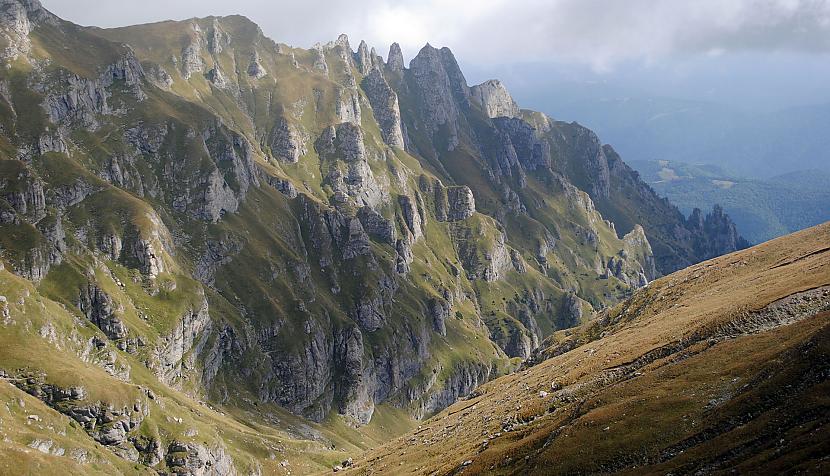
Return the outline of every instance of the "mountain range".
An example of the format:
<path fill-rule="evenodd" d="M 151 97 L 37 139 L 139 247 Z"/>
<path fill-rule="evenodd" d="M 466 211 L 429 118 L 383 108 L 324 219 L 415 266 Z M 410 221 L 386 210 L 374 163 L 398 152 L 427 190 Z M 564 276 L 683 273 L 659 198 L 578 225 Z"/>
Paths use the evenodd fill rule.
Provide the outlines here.
<path fill-rule="evenodd" d="M 624 73 L 584 74 L 591 80 L 577 81 L 569 74 L 556 68 L 518 67 L 507 75 L 520 83 L 515 92 L 517 98 L 533 99 L 536 108 L 546 113 L 573 119 L 590 128 L 613 145 L 627 161 L 654 161 L 659 160 L 719 166 L 731 175 L 756 179 L 767 179 L 783 174 L 809 169 L 830 172 L 825 132 L 830 125 L 830 104 L 824 91 L 807 87 L 800 93 L 785 90 L 785 85 L 771 86 L 769 77 L 760 78 L 754 83 L 748 66 L 730 63 L 713 66 L 710 72 L 715 78 L 706 75 L 696 78 L 704 83 L 697 86 L 690 78 L 683 78 L 683 65 L 675 65 L 672 71 L 641 71 L 628 78 Z M 775 104 L 775 94 L 762 91 L 781 90 L 780 98 L 794 93 L 801 98 L 794 103 Z M 728 97 L 741 96 L 739 90 L 745 90 L 755 99 L 732 103 Z M 708 85 L 717 96 L 707 99 L 704 93 Z M 821 71 L 810 71 L 819 78 L 827 73 L 823 66 Z M 676 86 L 660 88 L 659 82 Z M 772 69 L 767 64 L 759 69 Z M 796 80 L 784 83 L 801 83 Z"/>
<path fill-rule="evenodd" d="M 658 277 L 747 245 L 722 209 L 686 216 L 653 190 L 589 129 L 519 107 L 499 80 L 469 86 L 450 49 L 425 46 L 406 67 L 400 47 L 393 43 L 385 60 L 363 42 L 354 50 L 345 36 L 305 50 L 274 42 L 244 16 L 214 17 L 110 29 L 83 27 L 59 19 L 34 0 L 0 0 L 0 272 L 0 389 L 5 406 L 1 469 L 21 468 L 43 474 L 143 473 L 208 474 L 306 473 L 321 470 L 404 431 L 492 379 L 515 370 L 548 336 L 587 321 L 596 311 L 618 303 Z"/>
<path fill-rule="evenodd" d="M 830 220 L 830 190 L 826 185 L 830 180 L 830 173 L 814 170 L 793 172 L 765 179 L 755 179 L 736 176 L 715 165 L 705 164 L 692 164 L 670 161 L 630 161 L 631 165 L 653 189 L 679 207 L 685 213 L 691 213 L 696 207 L 705 209 L 720 205 L 734 221 L 744 237 L 751 242 L 759 243 Z"/>

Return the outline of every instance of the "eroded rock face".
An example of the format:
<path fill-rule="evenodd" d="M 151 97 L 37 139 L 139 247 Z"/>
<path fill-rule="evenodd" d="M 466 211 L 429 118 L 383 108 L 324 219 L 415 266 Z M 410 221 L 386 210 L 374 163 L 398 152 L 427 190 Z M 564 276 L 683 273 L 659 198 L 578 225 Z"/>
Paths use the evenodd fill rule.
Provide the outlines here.
<path fill-rule="evenodd" d="M 202 297 L 202 302 L 196 307 L 185 312 L 167 335 L 160 339 L 152 353 L 150 367 L 162 382 L 175 386 L 186 370 L 195 368 L 195 354 L 199 354 L 199 349 L 204 343 L 209 334 L 211 320 L 208 311 L 208 302 Z M 183 358 L 192 350 L 196 351 L 190 357 L 189 361 Z"/>
<path fill-rule="evenodd" d="M 358 211 L 357 216 L 366 232 L 371 236 L 383 242 L 391 244 L 395 244 L 395 227 L 391 220 L 386 219 L 376 211 L 369 207 L 361 207 Z"/>
<path fill-rule="evenodd" d="M 361 84 L 369 100 L 375 117 L 380 127 L 384 140 L 388 145 L 403 149 L 405 145 L 401 124 L 401 119 L 397 95 L 387 83 L 379 69 L 372 69 L 364 78 Z"/>
<path fill-rule="evenodd" d="M 29 39 L 29 35 L 33 29 L 42 24 L 56 25 L 59 19 L 42 7 L 38 0 L 0 0 L 0 24 L 4 28 L 0 34 L 6 39 L 7 45 L 2 54 L 2 59 L 14 59 L 28 54 L 31 48 L 31 43 Z"/>
<path fill-rule="evenodd" d="M 423 236 L 422 226 L 423 218 L 422 213 L 418 208 L 416 204 L 412 198 L 403 194 L 402 196 L 399 196 L 399 203 L 406 227 L 413 238 L 415 240 Z"/>
<path fill-rule="evenodd" d="M 8 175 L 0 180 L 0 197 L 8 203 L 14 210 L 18 214 L 31 223 L 36 223 L 46 216 L 46 200 L 43 181 L 32 173 L 22 162 L 15 161 L 13 168 Z M 14 183 L 9 179 L 14 176 Z"/>
<path fill-rule="evenodd" d="M 470 87 L 470 92 L 473 99 L 479 103 L 490 118 L 505 117 L 518 118 L 520 114 L 519 108 L 505 86 L 498 80 L 488 80 L 481 84 Z"/>
<path fill-rule="evenodd" d="M 446 321 L 449 317 L 452 303 L 446 300 L 438 298 L 433 298 L 428 302 L 429 314 L 432 319 L 434 330 L 443 336 L 446 336 Z"/>
<path fill-rule="evenodd" d="M 95 284 L 90 283 L 85 287 L 81 289 L 79 300 L 78 307 L 94 325 L 96 325 L 107 337 L 113 340 L 118 340 L 127 337 L 128 329 L 124 323 L 116 314 L 115 305 L 111 297 Z"/>
<path fill-rule="evenodd" d="M 331 160 L 335 160 L 339 159 L 348 162 L 356 162 L 366 159 L 366 151 L 363 139 L 363 132 L 357 125 L 350 123 L 345 123 L 335 126 L 331 126 L 325 129 L 315 146 L 321 157 Z"/>
<path fill-rule="evenodd" d="M 201 56 L 203 47 L 201 34 L 199 34 L 198 25 L 194 25 L 197 34 L 193 36 L 190 43 L 184 47 L 181 53 L 181 74 L 184 79 L 187 80 L 194 74 L 203 72 L 204 66 L 204 61 Z"/>
<path fill-rule="evenodd" d="M 398 43 L 393 43 L 390 47 L 388 55 L 386 64 L 389 69 L 395 71 L 402 71 L 405 67 L 403 58 L 402 51 Z"/>
<path fill-rule="evenodd" d="M 358 126 L 361 124 L 361 116 L 362 112 L 360 102 L 360 96 L 355 86 L 347 88 L 338 88 L 336 92 L 335 113 L 341 123 L 351 123 Z M 355 81 L 350 71 L 348 77 Z"/>
<path fill-rule="evenodd" d="M 110 115 L 114 113 L 108 101 L 111 96 L 110 87 L 117 81 L 122 81 L 129 87 L 136 98 L 143 99 L 145 95 L 141 89 L 141 83 L 145 75 L 142 66 L 131 50 L 127 50 L 123 56 L 116 62 L 110 65 L 96 79 L 88 79 L 70 73 L 63 79 L 61 88 L 57 88 L 42 86 L 43 92 L 47 94 L 43 106 L 51 122 L 55 124 L 68 126 L 73 123 L 77 123 L 86 128 L 95 129 L 99 127 L 98 115 Z"/>
<path fill-rule="evenodd" d="M 18 376 L 10 381 L 22 390 L 41 400 L 49 406 L 75 420 L 97 442 L 108 447 L 127 460 L 138 461 L 138 453 L 129 440 L 131 433 L 135 431 L 149 414 L 149 406 L 145 400 L 137 399 L 133 404 L 120 408 L 108 403 L 99 401 L 89 401 L 85 388 L 81 386 L 65 388 L 47 382 L 46 374 L 29 374 Z"/>
<path fill-rule="evenodd" d="M 231 457 L 227 452 L 223 444 L 219 443 L 211 448 L 201 444 L 175 441 L 168 446 L 165 461 L 174 474 L 183 474 L 195 476 L 235 476 L 237 473 Z"/>
<path fill-rule="evenodd" d="M 448 207 L 447 216 L 447 221 L 457 221 L 466 219 L 472 216 L 475 212 L 475 200 L 471 189 L 466 186 L 460 186 L 458 187 L 447 187 L 447 194 Z"/>
<path fill-rule="evenodd" d="M 166 163 L 165 179 L 176 177 L 175 183 L 167 184 L 173 193 L 172 207 L 176 212 L 185 213 L 194 218 L 210 222 L 218 222 L 224 214 L 235 212 L 245 197 L 249 187 L 258 185 L 258 176 L 254 165 L 252 147 L 244 137 L 221 126 L 209 128 L 201 134 L 189 130 L 184 141 L 194 143 L 204 151 L 214 164 L 206 170 L 193 170 L 186 161 L 171 161 Z"/>
<path fill-rule="evenodd" d="M 268 74 L 267 70 L 262 66 L 258 52 L 254 51 L 251 58 L 247 71 L 248 75 L 256 79 L 260 79 L 264 77 Z"/>
<path fill-rule="evenodd" d="M 458 109 L 468 107 L 470 95 L 469 89 L 454 57 L 448 48 L 436 49 L 427 44 L 410 63 L 410 70 L 415 88 L 422 101 L 419 105 L 420 112 L 423 122 L 433 135 L 441 129 L 444 140 L 443 149 L 451 151 L 459 144 L 459 126 L 458 122 L 461 114 Z"/>
<path fill-rule="evenodd" d="M 325 129 L 314 145 L 321 159 L 328 162 L 328 172 L 324 182 L 332 187 L 335 193 L 332 200 L 342 203 L 350 200 L 358 206 L 378 207 L 387 200 L 388 194 L 384 187 L 377 179 L 369 166 L 366 148 L 364 143 L 362 130 L 356 125 L 351 123 L 343 123 Z"/>
<path fill-rule="evenodd" d="M 283 118 L 277 120 L 275 125 L 271 132 L 268 144 L 274 157 L 281 161 L 289 163 L 297 163 L 301 157 L 307 153 L 306 143 L 308 139 L 296 125 Z"/>
<path fill-rule="evenodd" d="M 748 247 L 749 245 L 739 234 L 734 223 L 729 216 L 724 213 L 721 205 L 715 205 L 712 211 L 704 217 L 700 209 L 695 208 L 686 221 L 686 228 L 690 232 L 695 250 L 700 257 L 709 258 Z"/>
<path fill-rule="evenodd" d="M 463 362 L 455 367 L 455 371 L 443 382 L 440 390 L 428 393 L 424 392 L 427 396 L 419 402 L 419 408 L 416 412 L 416 418 L 424 418 L 455 402 L 460 397 L 469 394 L 478 386 L 484 383 L 489 379 L 491 371 L 490 367 L 476 362 Z M 434 386 L 438 381 L 432 380 L 427 383 L 428 388 Z"/>
<path fill-rule="evenodd" d="M 508 170 L 518 162 L 526 171 L 544 170 L 550 168 L 549 160 L 551 153 L 550 145 L 545 141 L 539 140 L 536 129 L 528 123 L 523 120 L 510 117 L 499 117 L 494 119 L 494 124 L 502 136 L 499 140 L 503 147 L 497 160 L 501 167 Z"/>
<path fill-rule="evenodd" d="M 365 41 L 361 40 L 357 51 L 354 56 L 354 60 L 361 74 L 365 76 L 375 67 L 374 58 L 368 46 Z"/>
<path fill-rule="evenodd" d="M 316 45 L 312 48 L 313 68 L 317 71 L 327 77 L 329 73 L 329 69 L 322 46 Z"/>

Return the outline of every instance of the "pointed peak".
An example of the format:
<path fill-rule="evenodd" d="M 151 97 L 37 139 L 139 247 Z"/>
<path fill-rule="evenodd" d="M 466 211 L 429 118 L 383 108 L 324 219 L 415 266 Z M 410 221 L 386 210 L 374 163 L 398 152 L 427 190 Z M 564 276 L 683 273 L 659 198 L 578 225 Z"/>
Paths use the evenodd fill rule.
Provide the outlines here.
<path fill-rule="evenodd" d="M 399 44 L 396 42 L 390 46 L 389 53 L 387 59 L 387 64 L 391 69 L 398 70 L 402 70 L 404 67 L 404 62 L 403 58 L 402 51 Z"/>

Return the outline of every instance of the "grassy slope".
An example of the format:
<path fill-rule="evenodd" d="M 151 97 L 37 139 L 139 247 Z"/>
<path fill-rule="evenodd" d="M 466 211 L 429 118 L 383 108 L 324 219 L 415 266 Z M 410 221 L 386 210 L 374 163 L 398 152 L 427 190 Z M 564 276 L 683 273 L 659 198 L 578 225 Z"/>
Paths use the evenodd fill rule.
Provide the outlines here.
<path fill-rule="evenodd" d="M 737 467 L 745 472 L 796 469 L 827 472 L 828 442 L 826 438 L 828 409 L 827 356 L 830 352 L 830 295 L 825 291 L 819 302 L 826 310 L 795 323 L 760 332 L 735 332 L 734 321 L 794 293 L 830 286 L 830 222 L 820 226 L 697 265 L 658 280 L 597 319 L 571 331 L 563 331 L 548 341 L 551 355 L 573 348 L 526 370 L 483 385 L 472 398 L 454 404 L 413 432 L 363 456 L 353 471 L 358 474 L 445 474 L 490 472 L 495 474 L 601 472 L 661 473 Z"/>

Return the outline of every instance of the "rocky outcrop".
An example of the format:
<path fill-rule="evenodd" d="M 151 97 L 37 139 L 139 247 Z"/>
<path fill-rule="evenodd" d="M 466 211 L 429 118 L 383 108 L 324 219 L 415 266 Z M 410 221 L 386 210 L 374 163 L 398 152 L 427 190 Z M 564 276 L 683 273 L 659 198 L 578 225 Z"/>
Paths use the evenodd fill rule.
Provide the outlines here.
<path fill-rule="evenodd" d="M 4 164 L 10 169 L 0 180 L 0 198 L 6 201 L 16 213 L 30 223 L 36 223 L 46 216 L 46 200 L 43 181 L 32 172 L 22 161 L 11 161 Z"/>
<path fill-rule="evenodd" d="M 480 225 L 469 226 L 463 222 L 452 224 L 451 233 L 461 263 L 469 279 L 478 279 L 491 282 L 501 279 L 508 270 L 513 269 L 509 251 L 506 245 L 504 234 L 496 230 L 485 228 Z"/>
<path fill-rule="evenodd" d="M 5 40 L 7 45 L 0 55 L 4 59 L 15 59 L 20 56 L 25 56 L 30 52 L 31 46 L 29 35 L 36 27 L 42 24 L 56 25 L 59 19 L 43 8 L 38 0 L 0 0 L 0 25 L 2 29 L 0 33 Z"/>
<path fill-rule="evenodd" d="M 230 86 L 228 82 L 221 70 L 218 66 L 215 66 L 209 70 L 206 75 L 207 79 L 211 82 L 212 85 L 220 89 L 226 89 Z"/>
<path fill-rule="evenodd" d="M 471 96 L 483 109 L 489 118 L 505 117 L 518 118 L 520 114 L 519 108 L 505 86 L 498 80 L 488 80 L 481 84 L 470 87 Z"/>
<path fill-rule="evenodd" d="M 313 69 L 327 77 L 329 73 L 328 64 L 326 60 L 324 52 L 321 45 L 316 45 L 311 49 L 312 57 L 312 65 Z"/>
<path fill-rule="evenodd" d="M 360 104 L 360 96 L 355 88 L 350 87 L 348 88 L 339 88 L 336 90 L 335 107 L 335 113 L 340 123 L 351 123 L 359 126 L 361 123 L 361 116 L 362 112 Z M 353 79 L 349 71 L 349 77 Z"/>
<path fill-rule="evenodd" d="M 160 338 L 152 352 L 148 365 L 160 380 L 175 387 L 186 371 L 195 369 L 195 358 L 208 335 L 211 327 L 211 321 L 208 311 L 208 304 L 202 295 L 202 301 L 182 315 L 169 333 Z"/>
<path fill-rule="evenodd" d="M 366 42 L 362 40 L 359 45 L 357 51 L 354 55 L 354 61 L 361 74 L 365 76 L 369 74 L 371 70 L 379 66 L 376 62 L 375 57 L 370 50 Z"/>
<path fill-rule="evenodd" d="M 489 379 L 491 371 L 490 367 L 477 362 L 459 362 L 453 366 L 452 370 L 444 381 L 440 382 L 434 379 L 427 382 L 427 387 L 440 387 L 433 392 L 420 391 L 427 396 L 418 403 L 418 408 L 415 413 L 416 418 L 425 418 L 453 403 L 460 397 L 467 395 L 480 385 L 484 383 Z M 433 375 L 437 377 L 438 373 Z"/>
<path fill-rule="evenodd" d="M 67 126 L 76 122 L 84 127 L 94 129 L 99 126 L 98 115 L 109 115 L 114 113 L 108 101 L 111 96 L 110 87 L 117 82 L 123 82 L 132 92 L 137 99 L 143 99 L 145 95 L 141 89 L 141 83 L 145 75 L 142 66 L 131 50 L 127 50 L 118 61 L 107 66 L 105 70 L 96 78 L 90 79 L 69 73 L 62 79 L 60 88 L 41 86 L 46 96 L 43 107 L 52 123 Z"/>
<path fill-rule="evenodd" d="M 288 163 L 297 163 L 301 157 L 308 153 L 306 144 L 308 140 L 307 136 L 303 134 L 299 127 L 290 122 L 284 118 L 280 117 L 276 122 L 269 136 L 268 142 L 272 155 L 279 160 Z"/>
<path fill-rule="evenodd" d="M 446 300 L 439 298 L 433 298 L 428 303 L 428 314 L 432 319 L 433 329 L 442 336 L 446 336 L 446 322 L 449 317 L 452 303 Z"/>
<path fill-rule="evenodd" d="M 119 340 L 127 337 L 128 329 L 124 323 L 117 315 L 114 302 L 110 296 L 94 283 L 90 283 L 81 289 L 78 303 L 78 307 L 86 316 L 95 325 L 109 338 L 113 340 Z"/>
<path fill-rule="evenodd" d="M 403 58 L 402 51 L 399 44 L 395 42 L 391 45 L 388 53 L 386 65 L 390 70 L 399 72 L 403 70 L 405 66 Z"/>
<path fill-rule="evenodd" d="M 338 389 L 339 413 L 351 418 L 358 425 L 368 424 L 374 412 L 375 404 L 369 387 L 370 383 L 368 378 L 370 370 L 364 362 L 364 347 L 362 334 L 358 328 L 353 327 L 344 330 L 338 334 L 334 344 L 334 352 L 340 377 L 335 387 Z"/>
<path fill-rule="evenodd" d="M 387 83 L 379 69 L 373 69 L 363 79 L 361 85 L 367 96 L 372 107 L 372 110 L 380 128 L 385 142 L 392 147 L 404 148 L 404 140 L 401 125 L 401 119 L 397 95 Z"/>
<path fill-rule="evenodd" d="M 357 213 L 357 217 L 362 225 L 363 229 L 372 237 L 377 239 L 384 243 L 395 244 L 395 228 L 393 222 L 383 217 L 381 214 L 369 207 L 364 206 L 359 209 Z"/>
<path fill-rule="evenodd" d="M 549 143 L 538 138 L 536 129 L 524 120 L 510 117 L 499 117 L 492 120 L 500 135 L 499 140 L 501 146 L 497 151 L 496 161 L 505 175 L 512 176 L 512 168 L 519 163 L 525 171 L 545 170 L 550 168 L 551 149 Z"/>
<path fill-rule="evenodd" d="M 720 205 L 715 205 L 712 211 L 704 217 L 700 209 L 695 208 L 686 221 L 686 228 L 691 235 L 694 250 L 699 257 L 706 259 L 749 247 L 749 243 L 740 236 L 733 221 L 724 212 Z"/>
<path fill-rule="evenodd" d="M 177 177 L 175 184 L 168 184 L 172 193 L 172 209 L 178 212 L 187 214 L 194 218 L 215 223 L 225 214 L 235 212 L 245 197 L 249 187 L 258 185 L 258 175 L 254 164 L 252 147 L 245 137 L 228 130 L 222 124 L 209 128 L 200 134 L 190 130 L 184 140 L 187 146 L 200 147 L 213 162 L 210 166 L 194 170 L 187 161 L 171 161 L 166 163 L 165 179 Z"/>
<path fill-rule="evenodd" d="M 471 189 L 466 186 L 459 186 L 457 187 L 448 187 L 446 191 L 448 207 L 447 212 L 447 221 L 457 221 L 464 220 L 472 216 L 475 212 L 475 200 Z"/>
<path fill-rule="evenodd" d="M 414 241 L 423 236 L 422 226 L 423 218 L 421 211 L 411 197 L 405 195 L 401 195 L 398 200 L 406 228 L 413 238 Z"/>
<path fill-rule="evenodd" d="M 260 79 L 264 77 L 268 74 L 267 70 L 262 66 L 258 52 L 254 51 L 251 56 L 250 62 L 247 69 L 247 74 L 252 77 L 256 79 Z"/>
<path fill-rule="evenodd" d="M 412 248 L 412 243 L 414 239 L 413 235 L 410 233 L 399 239 L 395 242 L 395 269 L 398 274 L 406 274 L 410 272 L 412 263 L 414 259 Z"/>
<path fill-rule="evenodd" d="M 344 123 L 336 126 L 331 126 L 325 129 L 315 145 L 316 150 L 321 157 L 327 160 L 342 160 L 348 162 L 354 162 L 361 161 L 366 159 L 366 151 L 363 139 L 363 132 L 357 125 L 350 123 Z"/>
<path fill-rule="evenodd" d="M 235 476 L 237 472 L 232 459 L 222 443 L 218 443 L 211 448 L 198 443 L 188 443 L 176 440 L 168 446 L 165 461 L 169 469 L 176 475 L 209 476 Z"/>
<path fill-rule="evenodd" d="M 441 150 L 452 151 L 458 145 L 459 141 L 461 109 L 469 107 L 470 94 L 469 89 L 454 57 L 448 48 L 436 49 L 427 44 L 411 62 L 409 71 L 418 95 L 422 99 L 419 105 L 420 116 L 427 129 L 439 145 Z M 441 134 L 435 135 L 440 130 Z"/>
<path fill-rule="evenodd" d="M 224 31 L 218 19 L 214 18 L 210 29 L 207 34 L 207 43 L 208 51 L 214 55 L 222 53 L 223 49 L 231 45 L 231 35 Z"/>
<path fill-rule="evenodd" d="M 356 125 L 348 122 L 326 128 L 316 142 L 315 147 L 321 159 L 330 162 L 325 182 L 335 191 L 333 199 L 337 202 L 344 202 L 351 200 L 359 206 L 379 207 L 387 198 L 388 194 L 377 180 L 368 163 L 368 159 L 362 130 Z M 345 172 L 340 165 L 345 162 Z"/>
<path fill-rule="evenodd" d="M 129 406 L 117 407 L 110 403 L 101 401 L 90 401 L 85 388 L 81 386 L 64 388 L 47 382 L 47 376 L 42 373 L 17 375 L 10 379 L 13 384 L 22 390 L 39 399 L 49 406 L 73 419 L 97 442 L 108 447 L 121 457 L 133 461 L 138 461 L 139 453 L 129 440 L 131 436 L 149 414 L 149 406 L 145 400 L 140 398 Z"/>
<path fill-rule="evenodd" d="M 192 38 L 190 43 L 182 49 L 181 56 L 181 74 L 184 79 L 187 80 L 194 74 L 202 72 L 204 67 L 204 61 L 202 58 L 202 39 L 197 30 L 197 34 Z"/>

